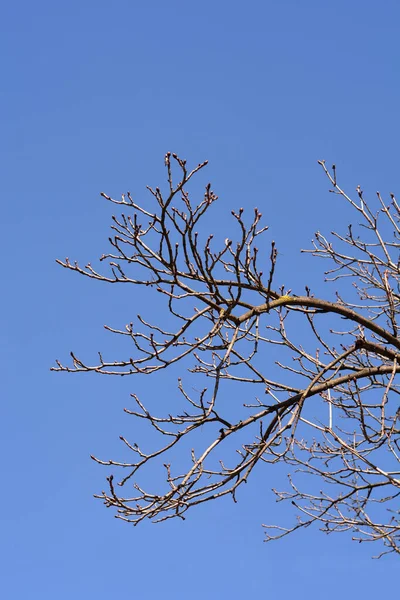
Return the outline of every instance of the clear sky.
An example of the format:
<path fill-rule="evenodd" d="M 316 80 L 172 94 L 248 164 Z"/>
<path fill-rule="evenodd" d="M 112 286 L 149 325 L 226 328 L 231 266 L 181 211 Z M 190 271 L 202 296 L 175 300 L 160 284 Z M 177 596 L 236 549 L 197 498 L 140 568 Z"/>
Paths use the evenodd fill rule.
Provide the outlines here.
<path fill-rule="evenodd" d="M 227 500 L 190 512 L 186 521 L 132 528 L 117 520 L 91 495 L 104 488 L 107 470 L 91 462 L 89 454 L 118 458 L 120 433 L 129 437 L 136 424 L 121 413 L 132 391 L 161 397 L 175 393 L 175 383 L 167 378 L 121 380 L 49 373 L 55 358 L 66 359 L 71 348 L 89 356 L 113 342 L 102 328 L 103 323 L 123 327 L 138 311 L 151 310 L 152 298 L 131 291 L 123 297 L 116 288 L 84 280 L 56 266 L 55 257 L 94 260 L 106 250 L 111 208 L 98 197 L 101 190 L 115 196 L 128 190 L 145 199 L 145 185 L 164 185 L 163 154 L 170 149 L 194 163 L 209 159 L 208 176 L 220 198 L 209 231 L 222 224 L 232 208 L 259 206 L 282 254 L 281 279 L 287 286 L 303 285 L 311 275 L 298 250 L 308 246 L 315 230 L 347 225 L 343 215 L 334 204 L 316 161 L 321 158 L 337 164 L 340 179 L 351 191 L 360 183 L 367 193 L 400 191 L 399 161 L 400 51 L 400 5 L 398 1 L 338 0 L 332 3 L 313 0 L 220 0 L 187 1 L 71 0 L 67 2 L 16 0 L 2 3 L 0 25 L 1 75 L 1 202 L 2 208 L 1 381 L 2 411 L 0 445 L 2 458 L 0 563 L 3 599 L 182 598 L 200 599 L 261 597 L 336 598 L 385 596 L 392 594 L 397 564 L 392 557 L 372 562 L 373 547 L 353 544 L 346 535 L 326 537 L 316 529 L 304 530 L 275 544 L 265 544 L 261 523 L 280 519 L 287 509 L 276 505 L 270 491 L 281 474 L 264 470 L 240 494 L 237 506 Z"/>

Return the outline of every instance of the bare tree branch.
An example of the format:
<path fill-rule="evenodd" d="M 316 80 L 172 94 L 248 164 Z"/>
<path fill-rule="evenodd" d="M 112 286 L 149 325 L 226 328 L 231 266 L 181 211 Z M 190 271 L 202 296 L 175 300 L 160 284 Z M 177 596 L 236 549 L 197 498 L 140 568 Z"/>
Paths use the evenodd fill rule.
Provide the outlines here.
<path fill-rule="evenodd" d="M 110 265 L 107 273 L 68 260 L 57 262 L 65 268 L 102 282 L 141 285 L 158 292 L 168 312 L 167 326 L 138 315 L 135 327 L 131 322 L 122 329 L 107 326 L 108 331 L 131 339 L 133 355 L 108 361 L 101 355 L 94 365 L 71 353 L 71 364 L 56 363 L 55 371 L 99 373 L 105 375 L 149 374 L 180 363 L 199 378 L 212 383 L 193 396 L 179 379 L 178 394 L 187 407 L 184 412 L 174 410 L 174 400 L 168 400 L 168 414 L 155 414 L 134 394 L 135 409 L 125 409 L 128 415 L 147 421 L 161 440 L 158 446 L 148 451 L 122 437 L 123 444 L 132 457 L 129 462 L 93 460 L 123 473 L 116 486 L 113 474 L 108 477 L 108 490 L 96 496 L 115 509 L 117 518 L 136 524 L 147 518 L 157 521 L 184 516 L 190 507 L 229 495 L 236 501 L 237 488 L 247 481 L 256 466 L 261 473 L 267 462 L 286 464 L 290 489 L 275 492 L 279 501 L 289 500 L 298 514 L 297 522 L 291 527 L 266 526 L 266 540 L 277 539 L 316 521 L 324 532 L 351 531 L 355 540 L 382 543 L 383 553 L 400 553 L 399 387 L 396 376 L 400 371 L 400 342 L 398 336 L 400 252 L 400 209 L 394 196 L 386 204 L 378 192 L 376 208 L 371 207 L 358 185 L 354 200 L 338 186 L 335 165 L 330 171 L 323 160 L 319 162 L 332 187 L 330 191 L 349 204 L 359 218 L 362 237 L 349 226 L 346 234 L 332 233 L 333 242 L 317 231 L 310 253 L 327 263 L 326 282 L 340 282 L 335 302 L 314 296 L 308 285 L 303 294 L 295 294 L 275 282 L 278 252 L 273 241 L 267 253 L 262 247 L 267 227 L 260 226 L 262 214 L 256 209 L 248 222 L 242 208 L 231 214 L 238 227 L 238 242 L 228 239 L 218 248 L 210 234 L 203 242 L 198 225 L 217 198 L 208 183 L 201 201 L 193 205 L 187 188 L 192 177 L 206 166 L 205 161 L 189 172 L 184 161 L 174 154 L 166 153 L 167 191 L 148 188 L 153 197 L 154 208 L 140 206 L 129 193 L 116 200 L 103 193 L 105 200 L 128 209 L 129 214 L 113 217 L 111 251 L 100 258 Z M 154 490 L 143 489 L 138 480 L 143 469 L 161 461 L 165 472 L 164 488 L 155 493 L 161 482 L 155 481 Z M 223 401 L 231 386 L 252 385 L 253 402 L 243 401 L 237 409 Z M 183 455 L 178 465 L 170 462 L 171 453 L 178 445 Z M 118 490 L 125 486 L 134 491 L 122 496 Z M 267 402 L 255 396 L 257 387 L 267 398 Z"/>

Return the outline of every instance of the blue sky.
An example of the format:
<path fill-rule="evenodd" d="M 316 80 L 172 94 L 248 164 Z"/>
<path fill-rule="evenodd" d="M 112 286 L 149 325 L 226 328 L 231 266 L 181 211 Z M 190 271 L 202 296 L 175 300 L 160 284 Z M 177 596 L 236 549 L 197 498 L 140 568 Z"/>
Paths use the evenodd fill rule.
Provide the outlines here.
<path fill-rule="evenodd" d="M 55 358 L 65 359 L 72 348 L 90 357 L 101 347 L 118 348 L 101 325 L 125 325 L 138 311 L 151 310 L 153 299 L 134 290 L 123 296 L 117 289 L 78 278 L 56 266 L 54 258 L 78 258 L 83 262 L 97 258 L 105 251 L 112 208 L 99 198 L 100 190 L 115 196 L 130 189 L 140 198 L 146 185 L 164 184 L 163 156 L 173 150 L 194 163 L 209 159 L 207 176 L 220 198 L 209 228 L 222 223 L 232 208 L 259 206 L 281 253 L 280 279 L 289 286 L 304 285 L 306 278 L 319 278 L 299 254 L 318 229 L 325 231 L 346 226 L 346 213 L 335 206 L 316 161 L 321 158 L 337 164 L 340 180 L 352 191 L 359 182 L 367 193 L 399 191 L 398 155 L 400 90 L 399 71 L 400 6 L 398 2 L 346 1 L 217 1 L 105 1 L 33 2 L 15 0 L 2 5 L 0 21 L 2 62 L 1 109 L 2 280 L 1 310 L 2 412 L 0 444 L 2 456 L 1 557 L 3 597 L 8 599 L 131 598 L 242 598 L 257 595 L 336 598 L 391 593 L 395 558 L 371 561 L 372 547 L 352 543 L 345 535 L 327 538 L 316 530 L 303 531 L 276 544 L 264 544 L 261 523 L 284 516 L 285 508 L 276 506 L 269 490 L 283 474 L 264 470 L 240 495 L 240 503 L 220 502 L 192 511 L 186 521 L 132 528 L 118 521 L 91 495 L 104 488 L 107 471 L 90 460 L 91 452 L 105 458 L 118 456 L 121 433 L 128 437 L 136 425 L 121 413 L 132 392 L 162 397 L 166 384 L 173 395 L 175 383 L 169 378 L 117 380 L 86 376 L 64 376 L 48 372 Z"/>

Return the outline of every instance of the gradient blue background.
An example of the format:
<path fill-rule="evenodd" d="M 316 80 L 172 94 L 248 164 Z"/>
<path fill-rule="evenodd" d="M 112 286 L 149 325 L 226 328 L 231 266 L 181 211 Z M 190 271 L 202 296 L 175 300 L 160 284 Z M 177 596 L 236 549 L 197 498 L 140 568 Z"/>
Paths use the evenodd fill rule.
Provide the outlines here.
<path fill-rule="evenodd" d="M 2 598 L 10 599 L 202 598 L 292 597 L 333 599 L 391 594 L 398 569 L 395 557 L 372 562 L 370 555 L 379 548 L 352 543 L 347 535 L 325 537 L 315 529 L 303 531 L 276 544 L 264 544 L 261 523 L 285 517 L 286 508 L 276 505 L 269 491 L 283 475 L 266 470 L 242 491 L 238 505 L 225 501 L 193 510 L 186 521 L 132 528 L 116 520 L 91 494 L 102 489 L 108 470 L 92 463 L 89 454 L 118 458 L 120 433 L 130 437 L 136 424 L 122 413 L 132 391 L 165 399 L 166 384 L 174 394 L 174 382 L 167 378 L 125 380 L 51 374 L 49 369 L 55 358 L 66 359 L 71 348 L 90 358 L 97 349 L 119 347 L 102 329 L 102 324 L 123 325 L 144 307 L 151 311 L 152 298 L 134 290 L 122 296 L 115 287 L 91 283 L 57 267 L 55 257 L 94 260 L 106 250 L 111 208 L 97 196 L 101 190 L 116 196 L 129 189 L 141 198 L 146 184 L 162 185 L 165 179 L 163 157 L 169 149 L 196 163 L 207 158 L 211 162 L 204 180 L 211 180 L 220 200 L 210 220 L 210 230 L 223 223 L 231 208 L 259 206 L 280 249 L 282 281 L 289 286 L 304 284 L 313 275 L 299 253 L 319 228 L 324 231 L 346 225 L 346 212 L 335 206 L 316 159 L 337 163 L 340 180 L 352 191 L 360 182 L 367 193 L 399 191 L 399 61 L 400 5 L 397 1 L 341 0 L 331 3 L 316 1 L 124 1 L 15 1 L 2 3 L 0 24 L 1 76 L 1 312 L 1 544 Z"/>

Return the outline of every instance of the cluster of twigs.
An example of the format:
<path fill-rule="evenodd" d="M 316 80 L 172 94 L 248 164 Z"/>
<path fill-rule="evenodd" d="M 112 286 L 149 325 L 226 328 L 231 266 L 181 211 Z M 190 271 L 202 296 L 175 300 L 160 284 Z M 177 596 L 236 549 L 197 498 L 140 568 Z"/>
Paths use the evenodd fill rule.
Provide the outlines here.
<path fill-rule="evenodd" d="M 290 490 L 276 493 L 279 500 L 289 499 L 297 510 L 298 518 L 293 527 L 266 526 L 267 540 L 275 539 L 317 521 L 326 532 L 350 530 L 359 541 L 382 541 L 383 553 L 400 552 L 399 386 L 395 377 L 400 371 L 400 342 L 397 329 L 400 295 L 399 284 L 400 208 L 393 195 L 387 205 L 378 193 L 378 208 L 375 214 L 358 186 L 355 201 L 338 186 L 335 167 L 328 171 L 324 161 L 319 161 L 332 186 L 332 192 L 351 205 L 358 216 L 364 233 L 360 239 L 350 226 L 346 235 L 333 234 L 334 244 L 318 232 L 311 253 L 332 264 L 326 278 L 340 283 L 335 302 L 315 297 L 307 286 L 301 296 L 274 285 L 277 251 L 273 242 L 267 255 L 257 250 L 267 228 L 260 226 L 261 213 L 256 209 L 249 224 L 245 221 L 243 208 L 231 212 L 239 230 L 238 243 L 228 239 L 216 250 L 212 234 L 202 242 L 200 221 L 217 198 L 208 184 L 201 202 L 192 205 L 187 189 L 188 181 L 208 163 L 202 163 L 189 172 L 185 161 L 169 153 L 164 157 L 168 175 L 168 191 L 149 188 L 154 200 L 154 209 L 138 205 L 129 193 L 116 200 L 102 193 L 103 197 L 128 212 L 113 220 L 112 250 L 100 259 L 109 261 L 110 273 L 105 275 L 89 265 L 58 261 L 63 267 L 99 281 L 147 286 L 160 293 L 170 314 L 167 327 L 140 317 L 136 328 L 131 322 L 123 331 L 107 327 L 112 333 L 130 337 L 135 356 L 108 362 L 100 354 L 98 364 L 90 365 L 73 353 L 70 367 L 57 361 L 56 371 L 100 373 L 110 375 L 150 374 L 183 360 L 191 372 L 202 375 L 213 384 L 193 396 L 179 379 L 178 389 L 188 408 L 173 414 L 173 401 L 168 401 L 166 416 L 153 414 L 135 394 L 136 409 L 125 411 L 150 423 L 162 442 L 150 452 L 121 437 L 132 454 L 131 462 L 93 460 L 123 471 L 118 484 L 110 474 L 109 489 L 98 496 L 124 520 L 136 524 L 146 518 L 158 521 L 182 515 L 192 506 L 230 494 L 235 499 L 236 491 L 260 463 L 287 463 Z M 140 486 L 137 479 L 145 465 L 160 460 L 165 464 L 165 488 L 158 493 Z M 257 399 L 235 411 L 224 396 L 230 384 L 251 384 L 252 397 L 260 387 L 265 399 Z M 177 446 L 188 452 L 188 464 L 170 465 L 169 454 Z M 343 294 L 349 277 L 356 293 Z M 121 496 L 121 486 L 134 491 Z M 179 173 L 178 183 L 173 176 L 173 164 Z"/>

